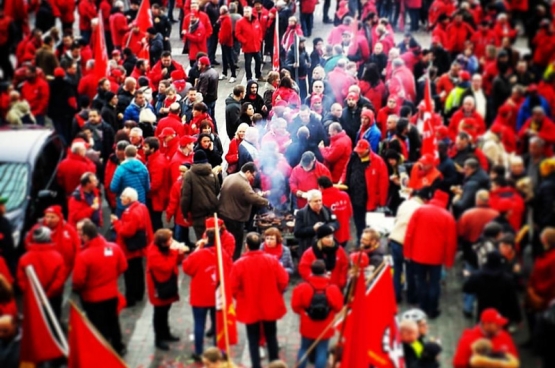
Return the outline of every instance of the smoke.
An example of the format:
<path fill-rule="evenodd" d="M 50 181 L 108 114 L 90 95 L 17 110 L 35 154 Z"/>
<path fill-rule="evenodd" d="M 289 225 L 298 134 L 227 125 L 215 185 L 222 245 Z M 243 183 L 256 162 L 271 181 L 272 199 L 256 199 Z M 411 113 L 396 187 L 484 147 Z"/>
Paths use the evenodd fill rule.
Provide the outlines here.
<path fill-rule="evenodd" d="M 266 142 L 259 152 L 258 161 L 260 172 L 261 187 L 263 191 L 270 191 L 268 199 L 273 206 L 278 209 L 285 210 L 289 190 L 288 179 L 291 169 L 284 157 L 279 153 L 277 143 L 270 141 L 270 142 Z"/>

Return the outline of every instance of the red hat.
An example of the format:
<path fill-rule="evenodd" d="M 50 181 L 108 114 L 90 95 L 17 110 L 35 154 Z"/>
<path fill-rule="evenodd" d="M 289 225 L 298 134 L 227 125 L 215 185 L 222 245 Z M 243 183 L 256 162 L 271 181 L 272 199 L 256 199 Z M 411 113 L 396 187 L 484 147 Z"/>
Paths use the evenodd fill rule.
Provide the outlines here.
<path fill-rule="evenodd" d="M 322 98 L 318 95 L 313 95 L 311 98 L 311 103 L 322 102 Z"/>
<path fill-rule="evenodd" d="M 449 202 L 449 194 L 441 190 L 435 190 L 434 194 L 431 200 L 430 199 L 430 203 L 442 208 L 446 209 Z"/>
<path fill-rule="evenodd" d="M 189 144 L 197 141 L 196 140 L 193 136 L 187 135 L 185 135 L 180 138 L 179 143 L 180 147 L 184 147 Z"/>
<path fill-rule="evenodd" d="M 160 138 L 164 138 L 168 136 L 175 135 L 176 133 L 174 129 L 169 127 L 165 127 L 167 128 L 164 128 L 159 136 Z"/>
<path fill-rule="evenodd" d="M 353 99 L 357 101 L 359 100 L 359 95 L 353 92 L 351 92 L 347 95 L 347 99 Z"/>
<path fill-rule="evenodd" d="M 495 206 L 491 206 L 495 209 L 501 213 L 505 213 L 511 210 L 513 206 L 512 201 L 508 198 L 501 198 L 496 204 L 495 202 Z"/>
<path fill-rule="evenodd" d="M 372 121 L 374 121 L 374 114 L 372 110 L 367 109 L 367 110 L 362 111 L 361 115 L 361 119 L 362 117 L 366 117 L 368 118 Z"/>
<path fill-rule="evenodd" d="M 116 77 L 114 78 L 119 78 L 123 76 L 123 72 L 118 68 L 115 68 L 111 70 L 111 76 Z"/>
<path fill-rule="evenodd" d="M 537 84 L 530 84 L 527 89 L 528 92 L 537 92 L 538 88 Z"/>
<path fill-rule="evenodd" d="M 50 213 L 54 214 L 60 218 L 61 219 L 63 219 L 64 218 L 61 206 L 57 205 L 53 205 L 45 209 L 44 214 Z"/>
<path fill-rule="evenodd" d="M 119 50 L 115 49 L 116 50 L 113 50 L 111 54 L 113 55 L 111 56 L 121 55 L 121 52 Z"/>
<path fill-rule="evenodd" d="M 198 61 L 198 63 L 209 66 L 211 65 L 210 60 L 207 56 L 205 56 L 201 57 Z"/>
<path fill-rule="evenodd" d="M 288 105 L 287 101 L 283 100 L 279 100 L 274 103 L 273 107 L 287 107 Z"/>
<path fill-rule="evenodd" d="M 363 139 L 360 139 L 357 144 L 353 150 L 353 151 L 357 153 L 361 153 L 371 149 L 370 144 L 367 140 Z"/>
<path fill-rule="evenodd" d="M 482 323 L 494 323 L 500 326 L 503 326 L 509 321 L 501 315 L 495 308 L 488 308 L 484 310 L 483 310 L 481 314 L 480 321 Z"/>
<path fill-rule="evenodd" d="M 210 217 L 205 220 L 205 226 L 207 229 L 211 228 L 215 228 L 215 224 L 214 217 Z M 224 223 L 224 221 L 222 219 L 218 218 L 218 227 L 221 228 L 221 227 Z"/>
<path fill-rule="evenodd" d="M 180 70 L 173 70 L 170 75 L 172 80 L 176 81 L 177 80 L 181 80 L 185 79 L 185 75 L 184 71 Z"/>
<path fill-rule="evenodd" d="M 437 36 L 433 36 L 431 40 L 432 45 L 433 44 L 436 43 L 434 44 L 439 44 L 441 41 L 439 37 Z"/>
<path fill-rule="evenodd" d="M 459 72 L 459 77 L 460 77 L 462 81 L 469 81 L 470 79 L 470 73 L 467 71 L 463 70 Z"/>
<path fill-rule="evenodd" d="M 433 155 L 428 153 L 426 154 L 425 154 L 417 161 L 420 163 L 424 165 L 434 165 L 435 163 L 435 159 Z"/>
<path fill-rule="evenodd" d="M 512 110 L 511 106 L 504 104 L 498 110 L 498 114 L 503 116 L 511 112 Z"/>
<path fill-rule="evenodd" d="M 443 139 L 449 137 L 449 131 L 447 127 L 443 125 L 439 126 L 441 127 L 436 128 L 436 134 L 438 138 Z"/>
<path fill-rule="evenodd" d="M 56 67 L 54 71 L 54 77 L 65 77 L 66 74 L 64 69 L 60 67 Z"/>
<path fill-rule="evenodd" d="M 83 139 L 81 138 L 75 138 L 72 142 L 72 146 L 75 143 L 83 143 L 87 149 L 90 148 L 90 144 Z"/>

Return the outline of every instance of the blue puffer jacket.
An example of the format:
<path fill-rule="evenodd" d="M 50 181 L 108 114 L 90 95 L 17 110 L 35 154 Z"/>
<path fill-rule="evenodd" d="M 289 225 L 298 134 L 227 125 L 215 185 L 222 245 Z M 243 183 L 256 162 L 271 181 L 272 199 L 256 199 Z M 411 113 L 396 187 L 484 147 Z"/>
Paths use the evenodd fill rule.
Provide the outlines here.
<path fill-rule="evenodd" d="M 149 109 L 154 113 L 155 113 L 154 108 L 149 104 L 148 103 L 143 107 L 142 108 L 136 104 L 134 98 L 133 100 L 126 108 L 124 112 L 124 114 L 123 121 L 132 120 L 136 122 L 140 122 L 139 121 L 140 112 L 144 109 Z"/>
<path fill-rule="evenodd" d="M 149 173 L 145 165 L 137 159 L 127 159 L 119 165 L 115 172 L 110 185 L 110 190 L 117 195 L 117 200 L 116 213 L 119 217 L 125 208 L 121 203 L 120 196 L 125 188 L 130 187 L 136 190 L 138 194 L 138 201 L 146 205 L 146 198 L 147 194 L 150 189 L 150 184 Z"/>

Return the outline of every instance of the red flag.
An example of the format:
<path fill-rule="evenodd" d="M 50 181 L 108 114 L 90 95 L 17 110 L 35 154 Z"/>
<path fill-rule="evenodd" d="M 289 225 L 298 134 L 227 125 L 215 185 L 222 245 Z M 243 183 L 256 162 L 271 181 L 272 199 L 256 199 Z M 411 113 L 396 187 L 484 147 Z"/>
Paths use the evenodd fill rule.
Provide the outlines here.
<path fill-rule="evenodd" d="M 142 33 L 146 34 L 148 29 L 153 26 L 153 23 L 150 8 L 150 0 L 142 1 L 135 20 L 135 25 L 139 28 Z M 150 60 L 148 42 L 145 41 L 141 50 L 137 55 L 137 58 L 141 59 Z"/>
<path fill-rule="evenodd" d="M 275 21 L 274 19 L 275 25 L 273 52 L 272 69 L 274 71 L 280 72 L 280 50 L 279 29 L 279 14 L 276 10 Z"/>
<path fill-rule="evenodd" d="M 93 54 L 95 61 L 93 73 L 100 79 L 105 78 L 108 74 L 108 58 L 105 37 L 103 19 L 101 11 L 99 9 L 98 15 L 96 19 L 97 23 L 92 39 L 93 47 Z"/>
<path fill-rule="evenodd" d="M 225 351 L 229 354 L 229 346 L 237 344 L 238 342 L 237 322 L 234 303 L 232 298 L 231 287 L 224 268 L 223 255 L 221 240 L 219 236 L 219 228 L 216 217 L 215 222 L 216 244 L 215 244 L 217 255 L 217 271 L 216 304 L 216 341 L 218 348 Z"/>
<path fill-rule="evenodd" d="M 424 91 L 424 119 L 422 131 L 422 142 L 421 155 L 430 154 L 438 160 L 439 156 L 437 146 L 437 141 L 433 119 L 434 112 L 432 99 L 431 94 L 430 86 L 430 82 L 429 78 L 426 78 L 425 86 Z"/>
<path fill-rule="evenodd" d="M 44 309 L 44 305 L 40 299 L 47 301 L 45 297 L 41 299 L 40 285 L 36 285 L 34 278 L 29 275 L 34 271 L 27 271 L 27 275 L 29 282 L 24 294 L 24 317 L 22 327 L 22 334 L 20 356 L 21 367 L 34 367 L 35 364 L 59 358 L 67 355 L 66 350 L 55 335 L 51 328 L 50 323 L 57 324 L 57 321 L 53 321 L 49 319 Z"/>
<path fill-rule="evenodd" d="M 405 7 L 405 2 L 406 1 L 402 0 L 400 2 L 400 8 L 399 12 L 400 14 L 398 22 L 398 29 L 402 31 L 404 31 L 405 23 L 405 18 L 406 14 Z"/>
<path fill-rule="evenodd" d="M 112 350 L 110 346 L 101 336 L 72 302 L 70 306 L 69 327 L 69 345 L 70 351 L 68 365 L 69 368 L 93 368 L 98 367 L 100 361 L 103 368 L 123 368 L 127 366 L 116 353 Z"/>

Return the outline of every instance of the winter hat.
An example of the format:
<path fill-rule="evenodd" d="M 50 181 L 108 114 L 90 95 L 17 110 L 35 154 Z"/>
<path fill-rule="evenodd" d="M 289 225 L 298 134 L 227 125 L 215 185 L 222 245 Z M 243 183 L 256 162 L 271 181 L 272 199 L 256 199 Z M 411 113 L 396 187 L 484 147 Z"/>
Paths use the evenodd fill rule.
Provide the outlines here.
<path fill-rule="evenodd" d="M 121 54 L 121 52 L 119 50 L 115 49 L 116 50 L 113 50 L 111 54 L 112 54 L 112 56 L 122 55 Z"/>
<path fill-rule="evenodd" d="M 112 100 L 114 96 L 115 96 L 117 95 L 113 92 L 109 91 L 105 93 L 106 101 L 108 102 Z"/>
<path fill-rule="evenodd" d="M 374 116 L 375 118 L 374 112 L 373 114 L 372 110 L 367 109 L 367 110 L 362 111 L 361 115 L 361 119 L 362 117 L 366 117 L 370 119 L 370 121 L 374 121 Z"/>
<path fill-rule="evenodd" d="M 51 213 L 54 214 L 60 218 L 61 219 L 63 219 L 64 218 L 61 206 L 57 205 L 55 205 L 48 207 L 44 212 L 45 216 L 47 213 Z"/>
<path fill-rule="evenodd" d="M 347 95 L 347 99 L 353 99 L 357 101 L 359 100 L 359 96 L 355 93 L 353 92 L 351 92 Z"/>
<path fill-rule="evenodd" d="M 199 150 L 194 153 L 193 163 L 195 164 L 199 164 L 208 163 L 208 160 L 206 154 L 203 150 Z"/>
<path fill-rule="evenodd" d="M 205 56 L 201 57 L 198 61 L 201 65 L 202 64 L 206 66 L 210 66 L 211 65 L 210 60 L 207 56 Z"/>
<path fill-rule="evenodd" d="M 33 230 L 32 237 L 32 241 L 35 243 L 40 243 L 42 244 L 51 242 L 51 231 L 48 227 L 44 226 L 39 226 Z"/>
<path fill-rule="evenodd" d="M 205 220 L 205 225 L 206 229 L 210 229 L 215 228 L 215 221 L 213 217 L 210 217 Z M 218 227 L 221 228 L 224 223 L 224 222 L 222 219 L 218 218 Z"/>
<path fill-rule="evenodd" d="M 188 135 L 185 135 L 181 137 L 179 143 L 180 147 L 184 147 L 189 144 L 195 142 L 196 142 L 196 138 L 192 136 Z"/>
<path fill-rule="evenodd" d="M 159 136 L 160 138 L 164 138 L 168 136 L 175 135 L 176 133 L 174 129 L 169 127 L 165 127 L 167 128 L 164 128 Z"/>
<path fill-rule="evenodd" d="M 173 70 L 170 75 L 172 80 L 174 81 L 178 80 L 182 80 L 185 79 L 185 75 L 184 71 L 180 70 Z"/>
<path fill-rule="evenodd" d="M 154 27 L 150 27 L 147 29 L 147 33 L 151 35 L 156 35 L 157 33 L 156 29 Z"/>
<path fill-rule="evenodd" d="M 353 150 L 354 152 L 358 153 L 362 153 L 366 151 L 371 149 L 370 143 L 366 140 L 364 139 L 360 139 L 357 144 Z"/>
<path fill-rule="evenodd" d="M 56 67 L 54 71 L 54 77 L 65 77 L 66 74 L 64 69 L 60 67 Z"/>
<path fill-rule="evenodd" d="M 430 204 L 434 204 L 439 207 L 446 208 L 449 201 L 449 196 L 450 195 L 445 192 L 440 190 L 436 190 L 430 202 Z"/>
<path fill-rule="evenodd" d="M 467 71 L 464 70 L 459 73 L 459 77 L 461 80 L 462 81 L 467 82 L 465 81 L 470 81 L 470 73 Z"/>
<path fill-rule="evenodd" d="M 330 225 L 324 224 L 319 227 L 316 232 L 316 236 L 318 240 L 333 234 L 335 232 L 334 231 Z"/>

